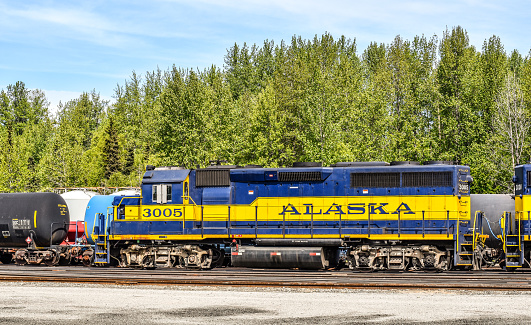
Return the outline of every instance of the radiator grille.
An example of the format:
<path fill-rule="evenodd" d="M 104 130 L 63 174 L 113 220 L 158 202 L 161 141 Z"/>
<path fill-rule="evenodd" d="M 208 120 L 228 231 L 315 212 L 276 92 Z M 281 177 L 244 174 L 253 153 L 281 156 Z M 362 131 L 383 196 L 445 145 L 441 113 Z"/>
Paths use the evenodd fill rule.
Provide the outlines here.
<path fill-rule="evenodd" d="M 280 182 L 303 182 L 320 181 L 322 180 L 322 176 L 320 171 L 316 172 L 279 172 L 278 174 L 278 178 Z"/>
<path fill-rule="evenodd" d="M 402 187 L 449 187 L 453 186 L 452 172 L 415 172 L 417 173 L 410 172 L 406 172 L 402 174 Z"/>
<path fill-rule="evenodd" d="M 350 182 L 352 188 L 357 188 L 361 187 L 366 188 L 391 187 L 400 187 L 400 173 L 350 173 Z"/>
<path fill-rule="evenodd" d="M 211 169 L 213 170 L 205 169 L 201 170 L 197 170 L 196 175 L 196 187 L 215 187 L 230 186 L 230 171 L 222 169 Z"/>

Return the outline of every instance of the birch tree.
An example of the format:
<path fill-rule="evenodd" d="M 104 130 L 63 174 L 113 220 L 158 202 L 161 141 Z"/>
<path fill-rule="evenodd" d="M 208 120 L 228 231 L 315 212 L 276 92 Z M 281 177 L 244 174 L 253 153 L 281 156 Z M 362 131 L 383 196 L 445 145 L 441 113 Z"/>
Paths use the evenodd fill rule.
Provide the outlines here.
<path fill-rule="evenodd" d="M 526 144 L 525 140 L 529 136 L 530 126 L 529 122 L 526 117 L 524 98 L 519 82 L 514 73 L 509 72 L 505 79 L 503 89 L 497 97 L 495 101 L 496 112 L 493 119 L 493 124 L 498 137 L 501 151 L 502 150 L 510 155 L 513 168 L 521 162 L 522 157 Z"/>

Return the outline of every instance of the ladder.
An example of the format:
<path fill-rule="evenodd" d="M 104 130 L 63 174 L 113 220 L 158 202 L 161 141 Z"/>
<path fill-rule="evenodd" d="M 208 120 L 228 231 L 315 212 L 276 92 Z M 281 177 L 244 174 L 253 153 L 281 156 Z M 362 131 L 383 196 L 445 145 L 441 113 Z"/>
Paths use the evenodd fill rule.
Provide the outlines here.
<path fill-rule="evenodd" d="M 94 257 L 94 264 L 104 266 L 110 264 L 110 259 L 109 248 L 107 244 L 107 222 L 108 218 L 102 213 L 98 213 L 95 218 L 95 222 L 94 233 L 96 236 L 95 242 Z"/>
<path fill-rule="evenodd" d="M 522 267 L 524 263 L 523 244 L 520 224 L 520 220 L 514 221 L 510 212 L 504 212 L 503 219 L 504 230 L 503 233 L 504 238 L 503 241 L 503 247 L 505 254 L 505 263 L 507 271 L 513 271 L 517 269 Z"/>
<path fill-rule="evenodd" d="M 480 269 L 480 265 L 476 260 L 476 246 L 478 242 L 483 236 L 481 235 L 483 212 L 476 210 L 473 220 L 464 220 L 464 221 L 457 219 L 457 234 L 454 246 L 454 265 L 473 268 L 475 270 Z"/>

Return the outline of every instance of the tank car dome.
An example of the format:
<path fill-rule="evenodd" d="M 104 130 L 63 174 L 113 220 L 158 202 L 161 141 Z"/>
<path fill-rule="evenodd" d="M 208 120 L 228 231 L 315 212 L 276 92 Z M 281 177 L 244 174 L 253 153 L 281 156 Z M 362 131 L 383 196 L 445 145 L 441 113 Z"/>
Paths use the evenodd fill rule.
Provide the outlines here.
<path fill-rule="evenodd" d="M 83 190 L 74 190 L 61 194 L 61 196 L 65 201 L 68 207 L 70 214 L 70 221 L 83 221 L 84 219 L 85 211 L 88 203 L 93 196 L 100 195 L 96 192 Z"/>

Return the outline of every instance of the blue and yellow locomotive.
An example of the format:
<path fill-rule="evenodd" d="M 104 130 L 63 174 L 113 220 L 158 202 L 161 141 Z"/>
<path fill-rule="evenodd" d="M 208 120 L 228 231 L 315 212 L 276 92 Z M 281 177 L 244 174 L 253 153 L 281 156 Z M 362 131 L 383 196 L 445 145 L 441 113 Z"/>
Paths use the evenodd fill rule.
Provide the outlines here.
<path fill-rule="evenodd" d="M 173 167 L 148 167 L 143 177 L 141 197 L 113 197 L 96 212 L 92 203 L 85 220 L 86 232 L 95 243 L 94 264 L 107 264 L 117 260 L 121 265 L 150 268 L 160 266 L 208 269 L 224 264 L 225 253 L 230 247 L 230 259 L 233 266 L 313 269 L 333 267 L 343 262 L 351 268 L 366 271 L 391 269 L 396 270 L 448 270 L 452 268 L 479 268 L 482 255 L 481 215 L 470 212 L 470 167 L 442 162 L 429 162 L 422 165 L 411 162 L 353 162 L 324 167 L 317 163 L 300 163 L 288 168 L 262 168 L 258 166 L 241 167 L 216 165 L 206 168 L 193 170 Z"/>
<path fill-rule="evenodd" d="M 514 271 L 519 268 L 525 267 L 529 267 L 529 260 L 531 260 L 531 164 L 525 164 L 516 166 L 513 181 L 515 188 L 515 204 L 514 215 L 510 212 L 505 212 L 500 222 L 502 226 L 503 250 L 505 254 L 505 266 L 507 270 Z"/>

